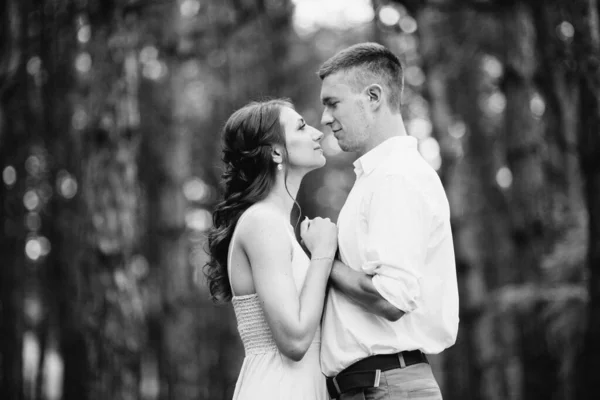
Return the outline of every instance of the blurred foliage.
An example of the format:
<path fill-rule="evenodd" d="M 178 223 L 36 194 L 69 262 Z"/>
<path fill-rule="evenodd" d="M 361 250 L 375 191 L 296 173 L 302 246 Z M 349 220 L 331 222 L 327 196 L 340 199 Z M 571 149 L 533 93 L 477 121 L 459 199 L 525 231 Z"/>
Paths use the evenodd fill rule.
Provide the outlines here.
<path fill-rule="evenodd" d="M 362 41 L 380 41 L 399 55 L 406 71 L 402 113 L 409 133 L 417 138 L 422 156 L 439 172 L 450 200 L 461 301 L 461 326 L 456 346 L 431 359 L 446 399 L 586 398 L 597 392 L 593 375 L 600 352 L 598 272 L 600 242 L 599 114 L 600 38 L 597 1 L 443 1 L 189 0 L 91 0 L 5 1 L 0 6 L 0 229 L 0 250 L 3 255 L 0 285 L 0 392 L 2 399 L 211 399 L 230 398 L 243 356 L 231 307 L 210 302 L 201 269 L 205 262 L 205 233 L 220 192 L 220 130 L 228 115 L 248 101 L 269 97 L 289 97 L 309 124 L 325 129 L 323 145 L 328 165 L 306 177 L 299 194 L 301 209 L 293 211 L 292 224 L 302 215 L 336 218 L 354 181 L 353 154 L 343 153 L 326 127 L 321 127 L 320 81 L 316 72 L 321 63 L 343 47 Z"/>

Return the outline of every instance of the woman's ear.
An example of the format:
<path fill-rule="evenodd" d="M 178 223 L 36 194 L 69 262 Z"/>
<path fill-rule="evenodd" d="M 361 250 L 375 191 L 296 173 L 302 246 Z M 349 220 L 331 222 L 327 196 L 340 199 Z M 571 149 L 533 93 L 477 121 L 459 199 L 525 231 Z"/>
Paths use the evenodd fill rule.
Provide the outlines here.
<path fill-rule="evenodd" d="M 273 161 L 278 164 L 282 164 L 283 162 L 283 150 L 281 146 L 275 145 L 274 145 L 271 152 Z"/>
<path fill-rule="evenodd" d="M 380 85 L 376 84 L 371 84 L 365 89 L 366 93 L 369 98 L 369 102 L 376 108 L 381 104 L 382 100 L 383 93 L 382 88 Z"/>

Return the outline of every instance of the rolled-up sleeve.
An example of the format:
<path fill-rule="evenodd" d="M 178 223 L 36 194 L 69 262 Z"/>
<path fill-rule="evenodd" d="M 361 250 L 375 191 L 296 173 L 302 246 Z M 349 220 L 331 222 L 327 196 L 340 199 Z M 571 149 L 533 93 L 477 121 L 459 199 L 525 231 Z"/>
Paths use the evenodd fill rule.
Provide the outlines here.
<path fill-rule="evenodd" d="M 427 237 L 431 220 L 426 199 L 423 192 L 400 176 L 394 175 L 385 178 L 369 198 L 367 198 L 363 208 L 363 216 L 368 226 L 366 238 L 366 261 L 362 267 L 363 272 L 372 276 L 373 285 L 383 298 L 400 310 L 409 313 L 415 310 L 419 305 L 421 293 L 421 282 L 427 247 Z"/>

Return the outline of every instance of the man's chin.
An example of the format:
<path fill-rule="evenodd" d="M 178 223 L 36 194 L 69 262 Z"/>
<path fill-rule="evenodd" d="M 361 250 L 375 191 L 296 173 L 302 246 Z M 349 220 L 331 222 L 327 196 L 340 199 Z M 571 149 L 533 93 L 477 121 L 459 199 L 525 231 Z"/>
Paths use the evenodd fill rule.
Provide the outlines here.
<path fill-rule="evenodd" d="M 353 148 L 346 143 L 345 143 L 338 141 L 338 145 L 342 151 L 347 152 L 351 152 L 355 151 Z"/>

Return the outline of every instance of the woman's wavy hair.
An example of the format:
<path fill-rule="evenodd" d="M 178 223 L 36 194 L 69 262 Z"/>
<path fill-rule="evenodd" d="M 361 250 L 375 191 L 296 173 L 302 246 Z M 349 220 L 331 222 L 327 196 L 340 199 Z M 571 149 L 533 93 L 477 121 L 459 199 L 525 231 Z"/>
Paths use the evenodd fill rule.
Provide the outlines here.
<path fill-rule="evenodd" d="M 210 258 L 204 269 L 211 296 L 215 301 L 230 301 L 232 294 L 227 268 L 228 251 L 234 229 L 241 214 L 252 205 L 266 198 L 274 186 L 277 173 L 277 163 L 273 162 L 272 153 L 273 145 L 281 145 L 284 150 L 284 163 L 288 157 L 285 141 L 285 133 L 280 120 L 280 112 L 283 107 L 295 108 L 288 99 L 274 99 L 266 101 L 250 103 L 232 114 L 226 123 L 222 132 L 223 142 L 222 159 L 225 165 L 225 169 L 222 175 L 223 195 L 224 199 L 217 205 L 213 213 L 213 225 L 208 234 L 208 251 Z"/>

